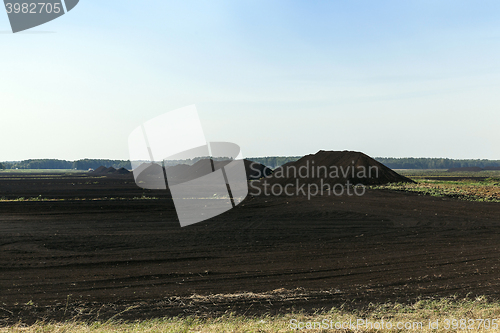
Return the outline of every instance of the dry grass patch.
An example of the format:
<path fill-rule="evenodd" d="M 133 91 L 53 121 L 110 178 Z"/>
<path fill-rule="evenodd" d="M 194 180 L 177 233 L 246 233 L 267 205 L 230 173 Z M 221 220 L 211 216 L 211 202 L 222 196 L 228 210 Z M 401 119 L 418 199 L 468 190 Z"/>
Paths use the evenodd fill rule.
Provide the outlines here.
<path fill-rule="evenodd" d="M 422 300 L 410 305 L 395 303 L 373 304 L 362 310 L 355 310 L 349 311 L 343 308 L 334 308 L 328 311 L 321 311 L 311 314 L 299 312 L 282 315 L 238 316 L 230 314 L 212 318 L 190 317 L 180 317 L 156 319 L 133 322 L 124 322 L 117 320 L 89 322 L 70 321 L 62 323 L 48 323 L 40 322 L 30 326 L 18 324 L 13 326 L 0 328 L 1 333 L 14 332 L 130 332 L 235 332 L 295 332 L 299 331 L 310 332 L 406 332 L 410 331 L 427 332 L 446 332 L 457 331 L 480 332 L 498 332 L 498 319 L 500 315 L 500 303 L 487 301 L 484 297 L 473 299 L 465 299 L 447 298 L 436 300 Z M 429 327 L 429 323 L 434 323 L 434 327 Z"/>

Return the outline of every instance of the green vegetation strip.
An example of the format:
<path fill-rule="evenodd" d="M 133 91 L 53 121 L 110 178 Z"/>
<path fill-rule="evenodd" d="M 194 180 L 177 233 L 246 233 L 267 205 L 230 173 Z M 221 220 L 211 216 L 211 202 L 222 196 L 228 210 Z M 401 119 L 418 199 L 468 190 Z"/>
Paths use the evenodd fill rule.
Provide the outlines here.
<path fill-rule="evenodd" d="M 161 198 L 155 197 L 151 197 L 143 195 L 144 196 L 138 197 L 129 198 L 123 197 L 112 197 L 90 198 L 45 198 L 41 196 L 35 197 L 20 197 L 12 199 L 5 197 L 0 197 L 0 202 L 43 202 L 47 201 L 51 202 L 56 201 L 117 201 L 140 200 L 158 200 Z"/>
<path fill-rule="evenodd" d="M 407 177 L 411 178 L 424 179 L 430 177 L 448 178 L 455 177 L 462 177 L 465 179 L 467 179 L 479 177 L 483 178 L 494 177 L 500 177 L 500 170 L 490 170 L 473 172 L 469 171 L 462 171 L 448 172 L 447 170 L 437 169 L 427 169 L 423 170 L 413 169 L 404 169 L 400 170 L 396 169 L 395 171 L 400 174 Z"/>
<path fill-rule="evenodd" d="M 409 192 L 414 192 L 419 194 L 440 197 L 447 197 L 470 201 L 495 202 L 500 202 L 500 178 L 488 178 L 479 181 L 467 179 L 456 181 L 419 179 L 415 177 L 413 180 L 417 183 L 392 183 L 385 185 L 371 187 L 372 189 L 381 190 L 389 190 Z"/>
<path fill-rule="evenodd" d="M 422 300 L 410 305 L 405 305 L 398 303 L 372 304 L 366 310 L 358 311 L 349 311 L 342 308 L 334 308 L 328 311 L 321 311 L 311 314 L 296 312 L 283 315 L 243 316 L 228 314 L 217 317 L 181 317 L 154 319 L 141 321 L 126 322 L 115 319 L 104 321 L 84 322 L 76 320 L 72 320 L 65 322 L 39 322 L 30 326 L 19 324 L 11 326 L 0 328 L 0 332 L 173 332 L 282 332 L 295 332 L 299 331 L 316 332 L 410 332 L 449 332 L 456 331 L 479 332 L 499 332 L 500 303 L 487 301 L 485 297 L 480 297 L 475 299 L 466 299 L 448 298 L 436 300 Z"/>
<path fill-rule="evenodd" d="M 34 174 L 56 174 L 59 176 L 62 174 L 85 174 L 89 172 L 85 171 L 72 169 L 6 169 L 4 170 L 0 170 L 0 175 L 3 174 L 21 174 L 25 175 Z"/>

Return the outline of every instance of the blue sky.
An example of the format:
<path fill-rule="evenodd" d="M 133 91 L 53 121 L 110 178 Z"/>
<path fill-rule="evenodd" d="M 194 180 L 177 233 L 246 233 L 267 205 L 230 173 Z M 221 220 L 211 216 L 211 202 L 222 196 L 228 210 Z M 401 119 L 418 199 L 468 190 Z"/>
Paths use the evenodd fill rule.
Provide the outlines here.
<path fill-rule="evenodd" d="M 33 158 L 56 158 L 73 160 L 83 158 L 128 158 L 127 139 L 132 130 L 146 120 L 184 106 L 196 104 L 207 138 L 212 141 L 230 141 L 240 145 L 245 156 L 302 155 L 324 150 L 358 150 L 373 156 L 398 157 L 500 158 L 500 19 L 500 3 L 493 1 L 285 1 L 81 1 L 75 9 L 58 19 L 23 33 L 12 34 L 6 13 L 0 15 L 0 62 L 0 107 L 1 113 L 0 160 L 19 160 Z"/>

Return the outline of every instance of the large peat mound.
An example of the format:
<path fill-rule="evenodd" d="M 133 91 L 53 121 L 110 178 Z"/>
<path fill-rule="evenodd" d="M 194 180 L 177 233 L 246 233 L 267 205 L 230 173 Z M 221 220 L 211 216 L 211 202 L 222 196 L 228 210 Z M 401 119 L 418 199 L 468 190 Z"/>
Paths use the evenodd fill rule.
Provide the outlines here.
<path fill-rule="evenodd" d="M 413 182 L 412 180 L 401 175 L 365 154 L 361 152 L 349 151 L 326 151 L 320 150 L 319 153 L 307 155 L 294 162 L 290 162 L 274 170 L 273 174 L 266 179 L 267 183 L 272 184 L 299 186 L 303 184 L 316 184 L 319 186 L 339 184 L 348 184 L 355 185 L 359 184 L 368 185 L 380 185 L 389 183 L 404 182 Z"/>

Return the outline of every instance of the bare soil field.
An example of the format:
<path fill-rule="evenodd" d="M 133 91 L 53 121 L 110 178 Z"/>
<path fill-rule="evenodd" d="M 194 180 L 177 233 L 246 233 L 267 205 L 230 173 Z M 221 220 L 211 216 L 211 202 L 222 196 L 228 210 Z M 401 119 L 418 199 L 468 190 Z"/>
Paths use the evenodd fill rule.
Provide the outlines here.
<path fill-rule="evenodd" d="M 209 316 L 231 312 L 241 314 L 285 313 L 295 310 L 313 311 L 341 305 L 358 308 L 371 303 L 393 301 L 412 302 L 418 299 L 455 295 L 470 296 L 485 295 L 500 300 L 500 203 L 474 202 L 385 190 L 368 190 L 364 196 L 320 196 L 309 199 L 302 197 L 249 197 L 234 209 L 211 220 L 183 228 L 179 226 L 174 206 L 167 191 L 151 191 L 137 188 L 131 175 L 100 177 L 83 174 L 64 175 L 0 173 L 0 325 L 24 322 L 29 324 L 41 319 L 62 320 L 75 318 L 86 320 L 117 318 L 127 320 L 179 315 Z"/>

